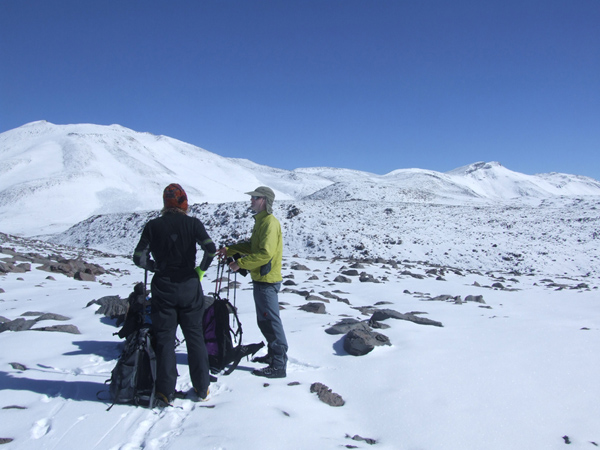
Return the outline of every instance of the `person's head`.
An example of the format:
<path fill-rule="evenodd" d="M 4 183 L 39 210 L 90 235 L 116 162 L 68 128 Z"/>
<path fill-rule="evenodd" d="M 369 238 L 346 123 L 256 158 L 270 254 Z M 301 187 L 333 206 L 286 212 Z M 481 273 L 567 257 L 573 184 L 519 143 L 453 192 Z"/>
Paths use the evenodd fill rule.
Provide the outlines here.
<path fill-rule="evenodd" d="M 182 187 L 178 184 L 172 183 L 165 188 L 163 194 L 163 212 L 170 210 L 182 212 L 187 212 L 188 208 L 188 202 L 186 193 Z"/>
<path fill-rule="evenodd" d="M 273 202 L 275 198 L 275 194 L 271 188 L 264 186 L 260 186 L 253 191 L 245 193 L 251 196 L 251 207 L 256 213 L 266 210 L 268 214 L 272 214 L 272 208 Z"/>

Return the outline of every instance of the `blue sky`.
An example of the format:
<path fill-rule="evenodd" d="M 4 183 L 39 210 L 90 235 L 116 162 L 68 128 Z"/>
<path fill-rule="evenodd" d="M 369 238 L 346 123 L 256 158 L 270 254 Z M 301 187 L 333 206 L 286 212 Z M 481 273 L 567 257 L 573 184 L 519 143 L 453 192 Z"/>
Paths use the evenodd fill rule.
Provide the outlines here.
<path fill-rule="evenodd" d="M 476 161 L 498 161 L 511 170 L 525 173 L 564 172 L 600 178 L 600 0 L 321 0 L 317 1 L 191 0 L 1 0 L 0 9 L 0 133 L 39 119 L 58 124 L 76 123 L 117 124 L 140 131 L 171 136 L 227 157 L 244 157 L 261 164 L 287 169 L 318 166 L 346 167 L 382 174 L 400 168 L 421 168 L 444 172 Z"/>

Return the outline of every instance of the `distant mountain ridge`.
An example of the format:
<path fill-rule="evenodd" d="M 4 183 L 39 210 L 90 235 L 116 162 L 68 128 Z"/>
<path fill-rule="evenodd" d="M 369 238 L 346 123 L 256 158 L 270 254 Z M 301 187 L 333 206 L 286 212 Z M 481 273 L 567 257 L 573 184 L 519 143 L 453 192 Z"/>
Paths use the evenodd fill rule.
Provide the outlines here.
<path fill-rule="evenodd" d="M 341 168 L 299 168 L 291 171 L 260 165 L 248 160 L 222 157 L 203 149 L 169 137 L 137 132 L 118 125 L 103 126 L 90 124 L 58 125 L 40 120 L 0 134 L 0 231 L 26 235 L 59 232 L 93 215 L 153 210 L 160 209 L 162 192 L 167 183 L 178 182 L 184 186 L 192 203 L 219 203 L 247 201 L 245 192 L 259 185 L 269 185 L 276 191 L 278 200 L 311 200 L 342 201 L 353 200 L 455 204 L 504 200 L 538 200 L 560 196 L 600 196 L 600 182 L 587 177 L 563 174 L 526 175 L 511 171 L 496 162 L 478 162 L 446 173 L 417 169 L 399 169 L 383 175 Z"/>

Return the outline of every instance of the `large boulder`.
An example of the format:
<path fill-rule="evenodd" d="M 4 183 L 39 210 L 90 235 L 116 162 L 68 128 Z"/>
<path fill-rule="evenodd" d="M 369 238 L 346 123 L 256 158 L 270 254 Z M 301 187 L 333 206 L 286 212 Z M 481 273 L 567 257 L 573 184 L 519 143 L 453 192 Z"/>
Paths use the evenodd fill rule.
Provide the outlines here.
<path fill-rule="evenodd" d="M 344 339 L 343 347 L 346 352 L 354 356 L 360 356 L 365 355 L 373 350 L 375 346 L 387 345 L 391 345 L 389 338 L 383 334 L 362 329 L 354 329 L 347 333 Z"/>

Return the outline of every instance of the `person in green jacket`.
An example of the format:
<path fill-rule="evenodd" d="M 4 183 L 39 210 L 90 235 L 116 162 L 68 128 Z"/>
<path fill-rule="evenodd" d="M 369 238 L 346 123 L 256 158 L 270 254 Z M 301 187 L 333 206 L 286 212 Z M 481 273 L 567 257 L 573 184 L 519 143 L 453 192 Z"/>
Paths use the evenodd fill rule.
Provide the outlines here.
<path fill-rule="evenodd" d="M 246 194 L 251 195 L 251 206 L 254 213 L 255 225 L 249 242 L 242 242 L 222 248 L 217 253 L 223 257 L 227 256 L 242 255 L 237 259 L 229 264 L 230 269 L 234 272 L 244 268 L 250 272 L 253 283 L 253 292 L 257 317 L 257 323 L 268 344 L 268 354 L 252 360 L 269 366 L 252 371 L 254 375 L 270 378 L 286 378 L 287 354 L 288 346 L 279 311 L 278 293 L 281 287 L 282 277 L 281 273 L 283 248 L 281 227 L 279 222 L 272 212 L 272 206 L 275 196 L 274 192 L 266 186 L 261 186 Z"/>

